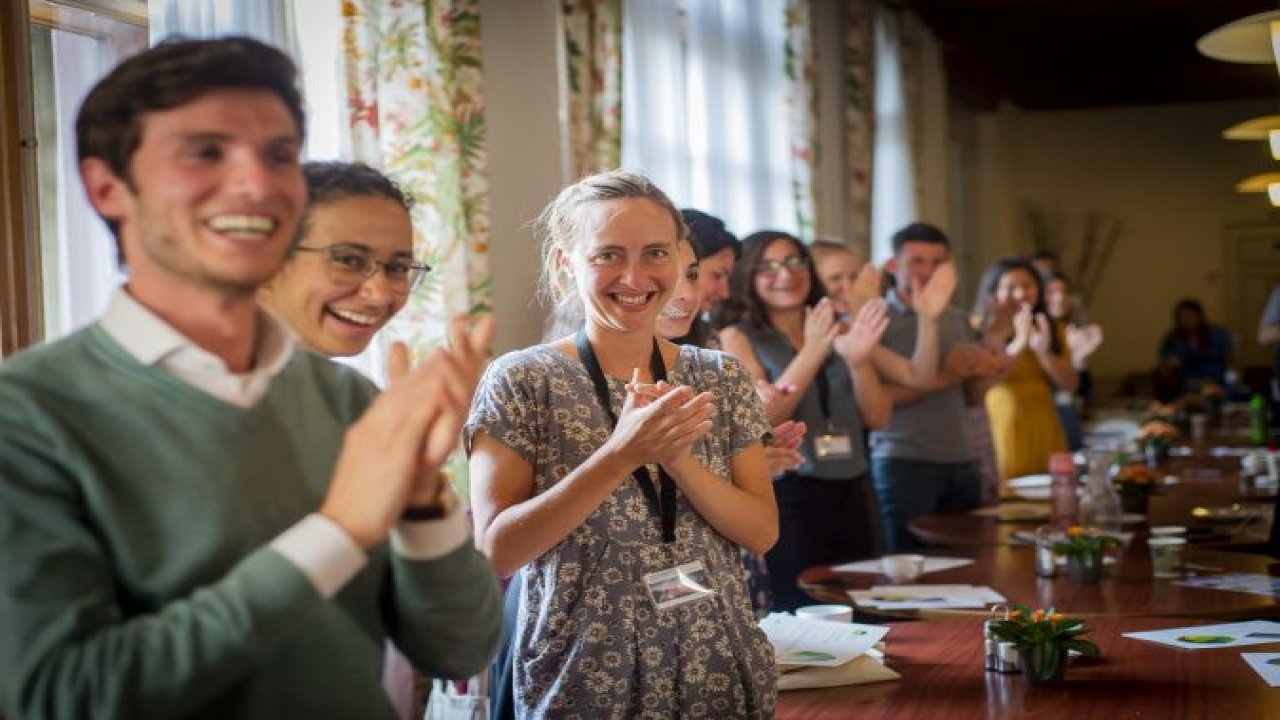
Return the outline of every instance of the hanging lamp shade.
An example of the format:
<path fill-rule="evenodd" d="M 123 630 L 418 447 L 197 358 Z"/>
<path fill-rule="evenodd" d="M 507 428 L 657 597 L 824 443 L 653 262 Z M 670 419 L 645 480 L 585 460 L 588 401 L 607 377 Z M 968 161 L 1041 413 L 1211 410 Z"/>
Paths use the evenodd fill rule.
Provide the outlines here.
<path fill-rule="evenodd" d="M 1273 158 L 1280 160 L 1280 115 L 1272 115 L 1254 118 L 1237 124 L 1227 129 L 1223 133 L 1224 139 L 1254 141 L 1264 140 L 1269 142 Z"/>
<path fill-rule="evenodd" d="M 1246 17 L 1227 24 L 1201 37 L 1197 42 L 1197 49 L 1203 54 L 1213 59 L 1231 62 L 1264 64 L 1277 62 L 1276 43 L 1280 33 L 1280 9 Z"/>
<path fill-rule="evenodd" d="M 1280 172 L 1270 172 L 1252 176 L 1237 183 L 1235 187 L 1236 191 L 1242 193 L 1267 193 L 1272 207 L 1280 207 Z"/>

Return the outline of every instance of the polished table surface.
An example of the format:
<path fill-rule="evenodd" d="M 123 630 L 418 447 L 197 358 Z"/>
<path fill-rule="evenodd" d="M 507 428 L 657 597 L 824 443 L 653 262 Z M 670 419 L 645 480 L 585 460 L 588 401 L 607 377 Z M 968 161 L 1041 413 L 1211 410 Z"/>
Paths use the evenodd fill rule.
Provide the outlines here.
<path fill-rule="evenodd" d="M 1280 652 L 1280 644 L 1265 644 L 1233 649 L 1180 650 L 1120 636 L 1126 632 L 1166 628 L 1198 623 L 1168 619 L 1110 618 L 1089 620 L 1092 632 L 1084 636 L 1101 646 L 1102 658 L 1073 662 L 1061 684 L 1031 687 L 1019 676 L 984 672 L 981 622 L 896 622 L 886 640 L 886 665 L 903 676 L 899 680 L 856 686 L 780 692 L 776 717 L 782 720 L 834 720 L 844 718 L 863 720 L 1002 720 L 1006 718 L 1156 720 L 1169 718 L 1242 719 L 1261 720 L 1280 719 L 1280 688 L 1271 688 L 1241 659 L 1241 652 Z"/>
<path fill-rule="evenodd" d="M 1160 474 L 1178 478 L 1177 484 L 1164 486 L 1150 500 L 1147 525 L 1187 525 L 1192 531 L 1188 540 L 1194 545 L 1223 545 L 1257 543 L 1266 539 L 1266 528 L 1260 520 L 1211 521 L 1193 516 L 1193 509 L 1238 506 L 1245 510 L 1261 511 L 1274 505 L 1275 489 L 1257 488 L 1250 478 L 1241 479 L 1239 457 L 1212 457 L 1204 445 L 1188 448 L 1194 455 L 1174 458 L 1157 470 Z M 1015 533 L 1033 531 L 1036 526 L 1047 523 L 1047 519 L 1007 520 L 975 515 L 968 512 L 922 514 L 908 523 L 911 532 L 927 543 L 955 547 L 970 547 L 1016 543 Z M 1010 502 L 1025 503 L 1029 501 L 1010 498 Z M 1034 503 L 1048 509 L 1049 503 Z"/>
<path fill-rule="evenodd" d="M 989 586 L 1006 597 L 1008 602 L 1038 607 L 1057 607 L 1060 611 L 1079 616 L 1135 616 L 1233 619 L 1251 617 L 1280 617 L 1280 605 L 1276 597 L 1239 592 L 1188 587 L 1152 577 L 1149 553 L 1144 540 L 1137 538 L 1119 554 L 1115 563 L 1107 566 L 1099 583 L 1080 584 L 1065 576 L 1064 567 L 1055 578 L 1038 578 L 1034 572 L 1034 549 L 1030 547 L 1000 547 L 978 548 L 968 552 L 944 551 L 928 555 L 973 558 L 974 564 L 920 576 L 918 584 L 968 584 Z M 807 569 L 798 579 L 801 587 L 820 602 L 852 604 L 847 592 L 890 583 L 880 574 L 834 572 L 829 565 Z M 1184 559 L 1201 573 L 1238 572 L 1280 575 L 1280 562 L 1266 556 L 1247 553 L 1189 550 Z M 986 612 L 978 609 L 873 611 L 879 616 L 946 618 L 971 617 Z M 874 612 L 859 607 L 859 613 L 870 614 Z"/>

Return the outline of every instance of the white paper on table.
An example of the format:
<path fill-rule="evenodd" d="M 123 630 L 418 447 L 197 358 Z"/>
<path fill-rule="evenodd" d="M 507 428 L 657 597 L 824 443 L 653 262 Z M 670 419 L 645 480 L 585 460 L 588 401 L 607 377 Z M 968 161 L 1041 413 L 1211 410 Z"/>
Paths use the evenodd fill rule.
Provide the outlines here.
<path fill-rule="evenodd" d="M 1280 687 L 1280 653 L 1242 653 L 1243 659 L 1272 687 Z"/>
<path fill-rule="evenodd" d="M 868 653 L 889 631 L 888 627 L 828 621 L 797 617 L 783 613 L 772 613 L 758 623 L 775 649 L 777 665 L 823 666 L 828 667 L 840 666 L 861 655 Z"/>
<path fill-rule="evenodd" d="M 927 573 L 956 568 L 972 564 L 975 560 L 964 558 L 934 557 L 925 557 L 922 573 Z M 880 559 L 875 559 L 850 563 L 834 566 L 830 569 L 839 572 L 883 574 L 883 567 Z"/>
<path fill-rule="evenodd" d="M 901 585 L 897 586 L 875 586 L 865 591 L 849 591 L 849 595 L 857 605 L 881 609 L 933 609 L 956 608 L 982 608 L 988 604 L 1005 602 L 1005 597 L 991 588 L 984 586 L 960 585 Z"/>
<path fill-rule="evenodd" d="M 1242 622 L 1212 625 L 1191 626 L 1159 630 L 1125 633 L 1125 637 L 1153 642 L 1183 649 L 1199 649 L 1233 647 L 1269 643 L 1280 643 L 1280 622 L 1266 621 L 1248 621 Z"/>
<path fill-rule="evenodd" d="M 1254 573 L 1225 573 L 1227 574 L 1195 576 L 1176 581 L 1172 584 L 1209 589 L 1242 592 L 1266 596 L 1270 596 L 1280 593 L 1280 578 Z"/>

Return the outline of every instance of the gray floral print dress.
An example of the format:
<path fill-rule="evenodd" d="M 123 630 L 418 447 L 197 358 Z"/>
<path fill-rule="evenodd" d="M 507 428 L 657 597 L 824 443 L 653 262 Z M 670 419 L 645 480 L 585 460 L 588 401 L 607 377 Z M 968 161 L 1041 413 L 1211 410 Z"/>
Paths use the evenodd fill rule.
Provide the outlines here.
<path fill-rule="evenodd" d="M 752 613 L 737 545 L 717 533 L 679 493 L 675 543 L 663 544 L 659 522 L 634 480 L 628 479 L 580 526 L 556 546 L 527 566 L 514 642 L 516 711 L 519 718 L 772 718 L 776 696 L 773 651 Z M 533 467 L 535 495 L 546 491 L 600 448 L 611 434 L 610 422 L 598 402 L 583 364 L 547 344 L 504 355 L 492 364 L 482 380 L 464 432 L 468 450 L 476 432 L 485 433 L 519 453 Z M 715 393 L 717 411 L 712 432 L 694 446 L 694 454 L 704 467 L 729 481 L 731 456 L 767 434 L 769 427 L 746 371 L 736 359 L 719 352 L 683 346 L 668 381 Z M 645 590 L 643 575 L 701 560 L 716 595 L 659 611 Z M 620 412 L 624 401 L 623 382 L 609 380 L 614 412 Z"/>

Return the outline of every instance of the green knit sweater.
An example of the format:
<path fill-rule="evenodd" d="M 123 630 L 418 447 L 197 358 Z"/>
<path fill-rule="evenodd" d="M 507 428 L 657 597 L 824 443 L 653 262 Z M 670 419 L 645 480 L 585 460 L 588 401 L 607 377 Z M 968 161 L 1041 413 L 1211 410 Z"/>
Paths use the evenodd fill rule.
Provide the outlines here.
<path fill-rule="evenodd" d="M 322 599 L 299 569 L 266 544 L 320 506 L 345 430 L 368 405 L 375 390 L 355 373 L 309 353 L 296 353 L 256 407 L 244 409 L 222 402 L 161 371 L 140 365 L 96 325 L 57 343 L 16 356 L 0 369 L 0 709 L 18 720 L 41 718 L 264 718 L 394 718 L 394 711 L 380 684 L 384 637 L 390 636 L 421 672 L 461 678 L 483 669 L 502 627 L 499 592 L 488 562 L 468 543 L 436 560 L 409 560 L 380 547 L 370 552 L 368 565 L 331 600 Z"/>

